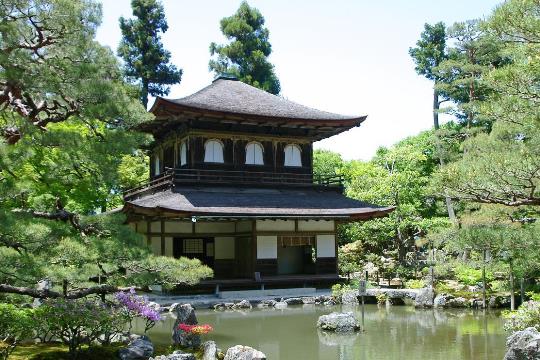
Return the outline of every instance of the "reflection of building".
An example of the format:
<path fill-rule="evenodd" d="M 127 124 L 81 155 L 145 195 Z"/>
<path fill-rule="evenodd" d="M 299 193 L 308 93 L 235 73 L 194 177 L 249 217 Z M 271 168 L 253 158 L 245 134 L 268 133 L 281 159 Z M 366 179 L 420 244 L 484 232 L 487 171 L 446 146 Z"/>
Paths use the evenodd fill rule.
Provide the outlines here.
<path fill-rule="evenodd" d="M 155 141 L 152 150 L 150 183 L 126 193 L 124 209 L 136 230 L 144 235 L 156 254 L 197 258 L 214 269 L 214 283 L 229 284 L 257 282 L 270 283 L 333 280 L 337 275 L 336 226 L 339 222 L 358 221 L 384 216 L 391 210 L 347 198 L 342 193 L 342 179 L 334 174 L 313 177 L 313 142 L 343 132 L 361 124 L 365 117 L 349 117 L 311 109 L 265 92 L 229 77 L 221 76 L 210 85 L 193 95 L 177 100 L 157 99 L 151 110 L 157 119 L 141 126 L 141 130 L 154 135 Z"/>

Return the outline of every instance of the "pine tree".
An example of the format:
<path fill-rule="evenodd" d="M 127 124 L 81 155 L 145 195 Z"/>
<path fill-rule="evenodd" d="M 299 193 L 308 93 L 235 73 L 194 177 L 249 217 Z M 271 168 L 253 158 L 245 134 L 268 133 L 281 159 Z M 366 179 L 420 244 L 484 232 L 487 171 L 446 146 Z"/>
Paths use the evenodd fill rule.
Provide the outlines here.
<path fill-rule="evenodd" d="M 415 70 L 419 74 L 434 82 L 433 99 L 433 118 L 434 128 L 436 132 L 440 129 L 439 118 L 439 111 L 441 103 L 448 100 L 446 96 L 441 102 L 441 95 L 437 83 L 440 79 L 435 69 L 445 60 L 448 58 L 446 51 L 446 27 L 444 23 L 440 22 L 432 25 L 426 23 L 420 39 L 416 42 L 417 48 L 409 48 L 409 53 L 415 62 L 416 66 Z M 450 219 L 455 221 L 455 214 L 453 205 L 450 197 L 445 197 L 448 214 Z M 441 153 L 439 142 L 437 142 L 440 166 L 444 165 L 444 160 Z"/>
<path fill-rule="evenodd" d="M 146 108 L 148 100 L 148 95 L 156 96 L 169 94 L 170 86 L 181 82 L 182 70 L 169 63 L 171 56 L 170 52 L 165 49 L 161 41 L 160 34 L 166 32 L 168 28 L 163 5 L 157 0 L 132 0 L 132 8 L 135 19 L 120 18 L 120 26 L 123 37 L 118 49 L 118 55 L 125 61 L 125 74 L 129 78 L 140 82 L 141 90 L 141 102 Z"/>
<path fill-rule="evenodd" d="M 274 71 L 274 66 L 267 60 L 272 51 L 269 39 L 269 31 L 264 25 L 266 21 L 258 9 L 250 7 L 245 0 L 234 15 L 222 19 L 220 25 L 222 32 L 230 42 L 225 45 L 219 45 L 213 42 L 210 45 L 210 54 L 215 57 L 209 61 L 209 69 L 217 74 L 228 73 L 236 76 L 239 80 L 274 94 L 278 94 L 280 90 L 280 83 Z"/>

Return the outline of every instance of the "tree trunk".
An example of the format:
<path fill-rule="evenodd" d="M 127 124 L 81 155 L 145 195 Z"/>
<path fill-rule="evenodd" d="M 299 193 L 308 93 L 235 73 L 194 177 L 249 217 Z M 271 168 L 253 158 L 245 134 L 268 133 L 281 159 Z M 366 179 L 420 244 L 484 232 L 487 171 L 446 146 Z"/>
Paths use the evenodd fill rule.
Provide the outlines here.
<path fill-rule="evenodd" d="M 142 80 L 141 97 L 141 101 L 146 111 L 147 108 L 148 100 L 148 89 L 149 85 L 148 80 L 143 78 Z"/>
<path fill-rule="evenodd" d="M 440 107 L 439 96 L 438 90 L 436 88 L 436 82 L 435 84 L 433 94 L 433 118 L 434 126 L 435 130 L 439 130 L 440 127 L 439 122 L 439 113 L 438 111 Z"/>
<path fill-rule="evenodd" d="M 521 300 L 520 304 L 523 304 L 525 301 L 524 281 L 524 280 L 523 276 L 522 278 L 521 276 L 520 283 L 520 296 Z"/>
<path fill-rule="evenodd" d="M 509 263 L 509 268 L 510 272 L 509 277 L 510 287 L 511 305 L 511 309 L 512 311 L 515 310 L 515 299 L 514 288 L 514 284 L 513 267 L 512 260 L 510 260 Z"/>
<path fill-rule="evenodd" d="M 440 129 L 439 118 L 439 114 L 438 110 L 440 109 L 439 94 L 436 88 L 436 82 L 434 86 L 433 97 L 433 121 L 434 125 L 435 133 L 438 139 L 438 135 L 437 131 Z M 445 199 L 448 215 L 450 220 L 454 222 L 456 218 L 451 198 L 446 195 Z M 441 167 L 444 166 L 444 159 L 442 158 L 440 144 L 437 138 L 437 150 L 439 154 L 439 160 Z"/>
<path fill-rule="evenodd" d="M 483 256 L 482 273 L 482 281 L 483 285 L 482 294 L 482 305 L 485 310 L 486 306 L 486 260 L 486 251 L 484 248 L 483 252 Z"/>

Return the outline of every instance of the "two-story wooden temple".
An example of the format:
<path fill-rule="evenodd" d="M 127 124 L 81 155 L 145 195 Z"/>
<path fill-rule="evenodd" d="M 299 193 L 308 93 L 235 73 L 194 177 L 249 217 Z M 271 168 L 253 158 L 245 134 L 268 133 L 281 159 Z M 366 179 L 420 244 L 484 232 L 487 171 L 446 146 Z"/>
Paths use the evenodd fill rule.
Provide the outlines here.
<path fill-rule="evenodd" d="M 337 256 L 336 225 L 342 222 L 361 221 L 384 216 L 392 210 L 344 197 L 341 178 L 333 174 L 313 177 L 313 142 L 338 134 L 360 125 L 366 116 L 350 117 L 312 109 L 271 94 L 226 76 L 221 76 L 205 88 L 185 98 L 174 100 L 157 98 L 151 110 L 156 119 L 141 126 L 140 130 L 152 134 L 155 140 L 151 153 L 151 182 L 126 193 L 123 211 L 128 214 L 129 222 L 142 234 L 155 253 L 166 256 L 198 258 L 214 270 L 213 284 L 249 283 L 314 282 L 337 279 Z"/>

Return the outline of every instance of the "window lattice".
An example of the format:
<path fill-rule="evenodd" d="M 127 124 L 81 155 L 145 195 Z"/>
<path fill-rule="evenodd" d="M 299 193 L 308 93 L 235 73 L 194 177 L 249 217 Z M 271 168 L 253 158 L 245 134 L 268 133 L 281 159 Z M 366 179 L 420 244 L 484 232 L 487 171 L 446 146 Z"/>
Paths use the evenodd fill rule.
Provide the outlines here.
<path fill-rule="evenodd" d="M 203 254 L 204 250 L 203 245 L 203 240 L 201 239 L 184 239 L 183 242 L 183 253 L 186 254 Z"/>

